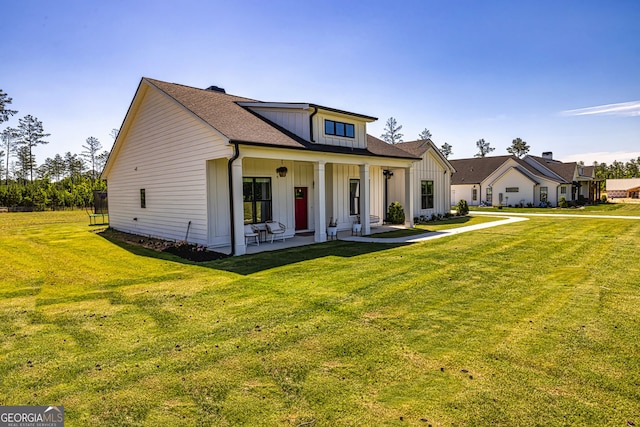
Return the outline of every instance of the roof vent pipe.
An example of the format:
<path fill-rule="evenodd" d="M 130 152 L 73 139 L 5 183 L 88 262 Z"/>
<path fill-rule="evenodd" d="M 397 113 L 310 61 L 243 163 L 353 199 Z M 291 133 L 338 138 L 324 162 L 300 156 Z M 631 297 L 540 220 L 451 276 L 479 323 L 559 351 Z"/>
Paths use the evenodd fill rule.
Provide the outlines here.
<path fill-rule="evenodd" d="M 222 93 L 223 93 L 227 94 L 224 88 L 217 87 L 219 86 L 211 85 L 213 86 L 209 86 L 206 90 Z"/>

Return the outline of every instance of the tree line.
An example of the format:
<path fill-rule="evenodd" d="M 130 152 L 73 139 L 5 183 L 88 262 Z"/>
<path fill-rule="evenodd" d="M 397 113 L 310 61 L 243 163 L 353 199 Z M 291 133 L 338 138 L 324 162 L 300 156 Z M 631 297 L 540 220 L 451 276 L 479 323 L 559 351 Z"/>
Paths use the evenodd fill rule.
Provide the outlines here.
<path fill-rule="evenodd" d="M 39 166 L 33 151 L 39 145 L 49 144 L 46 138 L 51 135 L 46 133 L 42 122 L 32 115 L 28 114 L 19 119 L 16 127 L 6 127 L 0 134 L 2 144 L 0 148 L 0 206 L 38 210 L 64 208 L 85 207 L 93 204 L 93 190 L 106 190 L 106 183 L 98 177 L 107 160 L 108 151 L 103 151 L 101 143 L 94 137 L 87 138 L 80 154 L 67 152 L 63 155 L 57 154 L 52 158 L 46 158 Z M 9 121 L 10 117 L 16 115 L 18 111 L 9 109 L 12 99 L 0 89 L 0 124 Z M 118 135 L 115 130 L 111 136 Z"/>

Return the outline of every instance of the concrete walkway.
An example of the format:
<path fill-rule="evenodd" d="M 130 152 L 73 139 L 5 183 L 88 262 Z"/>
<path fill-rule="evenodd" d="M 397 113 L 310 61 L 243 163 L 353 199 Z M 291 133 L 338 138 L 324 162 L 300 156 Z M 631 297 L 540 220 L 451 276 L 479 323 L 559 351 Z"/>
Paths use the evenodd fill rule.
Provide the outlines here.
<path fill-rule="evenodd" d="M 391 244 L 398 243 L 413 243 L 436 239 L 452 235 L 494 227 L 528 220 L 528 218 L 522 217 L 516 217 L 506 216 L 505 218 L 497 221 L 483 223 L 475 225 L 459 227 L 447 230 L 432 232 L 427 232 L 423 234 L 402 237 L 394 238 L 379 238 L 366 236 L 362 237 L 358 236 L 345 236 L 340 238 L 340 240 L 357 242 L 380 243 L 387 243 Z"/>
<path fill-rule="evenodd" d="M 625 219 L 640 220 L 640 216 L 633 216 L 611 215 L 601 214 L 603 215 L 581 214 L 578 213 L 574 214 L 550 213 L 551 214 L 534 213 L 494 212 L 473 211 L 469 214 L 474 215 L 501 216 L 516 217 L 553 217 L 576 218 L 606 219 Z"/>

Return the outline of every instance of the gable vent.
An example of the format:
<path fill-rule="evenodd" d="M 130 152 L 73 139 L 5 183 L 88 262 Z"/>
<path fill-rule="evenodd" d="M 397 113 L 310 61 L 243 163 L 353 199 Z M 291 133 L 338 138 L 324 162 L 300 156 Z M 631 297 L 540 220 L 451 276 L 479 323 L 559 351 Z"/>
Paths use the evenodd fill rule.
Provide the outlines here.
<path fill-rule="evenodd" d="M 222 93 L 226 93 L 225 89 L 223 88 L 217 87 L 219 86 L 211 85 L 213 86 L 209 86 L 206 90 Z"/>

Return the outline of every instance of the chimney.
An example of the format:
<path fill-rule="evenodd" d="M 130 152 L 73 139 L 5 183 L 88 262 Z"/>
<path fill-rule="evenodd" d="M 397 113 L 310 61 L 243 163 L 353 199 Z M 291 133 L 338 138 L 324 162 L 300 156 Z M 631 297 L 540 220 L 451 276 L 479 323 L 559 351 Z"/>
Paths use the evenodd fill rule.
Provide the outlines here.
<path fill-rule="evenodd" d="M 547 151 L 549 152 L 543 152 L 542 154 L 542 158 L 550 160 L 553 160 L 553 152 Z"/>
<path fill-rule="evenodd" d="M 225 89 L 223 88 L 218 87 L 218 86 L 213 85 L 209 87 L 206 90 L 222 93 L 226 93 Z"/>

